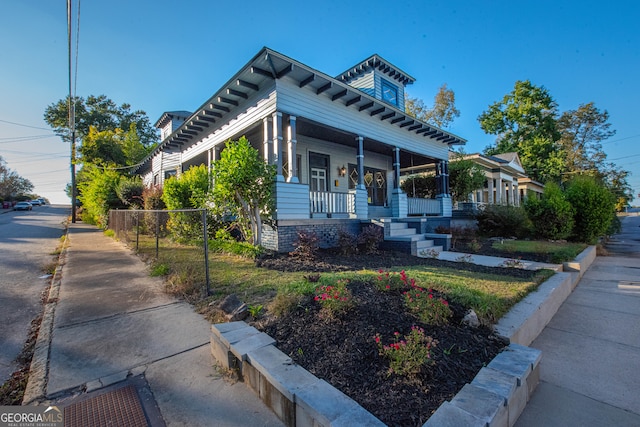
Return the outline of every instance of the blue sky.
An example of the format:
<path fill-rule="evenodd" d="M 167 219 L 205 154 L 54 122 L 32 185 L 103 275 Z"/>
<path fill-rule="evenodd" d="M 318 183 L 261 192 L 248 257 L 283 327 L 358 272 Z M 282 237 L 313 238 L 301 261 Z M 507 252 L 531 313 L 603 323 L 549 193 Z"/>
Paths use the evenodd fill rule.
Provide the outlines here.
<path fill-rule="evenodd" d="M 80 30 L 76 94 L 82 96 L 103 94 L 119 103 L 126 102 L 146 112 L 154 123 L 165 110 L 195 110 L 265 45 L 329 75 L 337 75 L 375 52 L 417 79 L 406 91 L 430 104 L 443 82 L 456 93 L 456 105 L 462 114 L 448 130 L 468 140 L 465 152 L 479 152 L 496 139 L 481 130 L 476 117 L 514 88 L 515 81 L 529 79 L 535 84 L 546 87 L 564 112 L 592 100 L 599 109 L 609 111 L 611 125 L 618 133 L 603 145 L 609 159 L 633 174 L 629 180 L 636 196 L 640 193 L 640 130 L 637 105 L 640 95 L 640 6 L 634 1 L 426 1 L 339 1 L 300 2 L 157 0 L 83 1 L 80 6 Z M 69 146 L 49 132 L 42 118 L 45 108 L 68 94 L 66 0 L 5 1 L 0 21 L 0 154 L 11 168 L 35 184 L 35 192 L 61 204 L 70 202 L 63 191 L 69 179 Z"/>

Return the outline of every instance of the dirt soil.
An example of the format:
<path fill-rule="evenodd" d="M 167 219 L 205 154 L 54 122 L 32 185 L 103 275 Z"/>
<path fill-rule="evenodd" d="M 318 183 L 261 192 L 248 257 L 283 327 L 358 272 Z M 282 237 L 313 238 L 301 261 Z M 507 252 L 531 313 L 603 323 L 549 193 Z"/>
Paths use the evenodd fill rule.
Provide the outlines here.
<path fill-rule="evenodd" d="M 319 303 L 309 297 L 293 311 L 279 318 L 264 319 L 256 325 L 277 340 L 277 347 L 300 365 L 318 377 L 325 380 L 349 396 L 389 426 L 421 426 L 442 403 L 453 398 L 465 384 L 471 382 L 479 370 L 495 357 L 507 344 L 485 327 L 474 328 L 460 323 L 468 308 L 449 302 L 454 314 L 447 326 L 427 326 L 405 310 L 402 292 L 378 292 L 374 286 L 363 283 L 350 283 L 356 307 L 338 318 L 332 318 L 321 312 Z M 316 260 L 297 259 L 284 255 L 273 254 L 258 260 L 260 266 L 285 271 L 323 272 L 355 270 L 364 268 L 375 269 L 423 264 L 531 278 L 533 272 L 519 269 L 494 268 L 432 259 L 423 259 L 399 253 L 383 252 L 376 255 L 342 256 L 332 251 L 323 251 Z M 432 353 L 434 364 L 424 367 L 416 378 L 409 378 L 389 373 L 389 362 L 379 355 L 373 335 L 380 333 L 385 343 L 391 343 L 395 332 L 407 335 L 415 324 L 439 342 Z"/>

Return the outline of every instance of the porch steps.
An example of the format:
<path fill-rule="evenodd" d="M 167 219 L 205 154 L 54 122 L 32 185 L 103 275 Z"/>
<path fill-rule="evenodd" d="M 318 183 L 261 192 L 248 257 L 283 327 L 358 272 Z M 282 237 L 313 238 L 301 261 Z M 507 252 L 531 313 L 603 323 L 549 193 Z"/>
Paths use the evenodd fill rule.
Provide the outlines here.
<path fill-rule="evenodd" d="M 423 234 L 417 234 L 417 230 L 409 227 L 407 223 L 397 222 L 389 222 L 391 223 L 386 223 L 384 240 L 390 242 L 407 242 L 412 256 L 420 256 L 420 253 L 425 250 L 433 250 L 439 252 L 443 250 L 443 246 L 435 246 L 433 240 L 427 239 Z"/>

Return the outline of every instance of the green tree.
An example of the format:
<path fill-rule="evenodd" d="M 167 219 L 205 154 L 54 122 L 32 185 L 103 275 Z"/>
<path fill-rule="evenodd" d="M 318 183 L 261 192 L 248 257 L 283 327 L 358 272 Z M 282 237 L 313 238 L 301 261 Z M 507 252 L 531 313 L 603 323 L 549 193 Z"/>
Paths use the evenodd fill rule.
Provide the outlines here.
<path fill-rule="evenodd" d="M 243 136 L 237 141 L 228 141 L 220 154 L 220 160 L 216 161 L 212 171 L 214 184 L 212 194 L 213 205 L 219 215 L 228 214 L 236 219 L 236 223 L 247 241 L 257 246 L 261 245 L 262 233 L 262 217 L 267 216 L 274 212 L 273 192 L 275 180 L 275 169 L 272 165 L 268 165 L 262 160 L 258 151 L 252 147 L 247 139 Z"/>
<path fill-rule="evenodd" d="M 453 90 L 447 88 L 446 82 L 440 88 L 434 98 L 433 107 L 428 108 L 420 98 L 413 98 L 407 95 L 405 97 L 405 110 L 407 114 L 417 119 L 434 125 L 441 128 L 446 128 L 452 123 L 454 119 L 460 116 L 460 112 L 455 106 L 455 94 Z"/>
<path fill-rule="evenodd" d="M 602 142 L 616 134 L 615 130 L 610 129 L 609 115 L 606 110 L 602 112 L 591 102 L 579 106 L 577 110 L 570 110 L 562 113 L 558 121 L 558 129 L 561 135 L 560 144 L 565 158 L 566 170 L 569 174 L 590 171 L 597 172 L 606 159 L 606 155 L 602 148 Z"/>
<path fill-rule="evenodd" d="M 34 187 L 30 180 L 22 177 L 16 172 L 11 170 L 7 165 L 4 159 L 0 155 L 0 198 L 7 200 L 12 200 L 27 195 L 32 191 Z"/>
<path fill-rule="evenodd" d="M 533 85 L 529 80 L 516 82 L 513 91 L 504 96 L 502 100 L 494 103 L 478 117 L 481 127 L 487 134 L 497 135 L 496 145 L 485 148 L 485 153 L 489 155 L 510 152 L 517 152 L 520 156 L 523 166 L 530 177 L 543 182 L 555 176 L 556 172 L 552 168 L 548 171 L 545 166 L 548 160 L 557 165 L 559 157 L 559 147 L 557 141 L 561 138 L 556 123 L 557 113 L 557 104 L 546 88 Z"/>
<path fill-rule="evenodd" d="M 113 101 L 104 95 L 97 96 L 89 95 L 86 100 L 80 96 L 74 99 L 75 111 L 76 137 L 82 140 L 89 132 L 91 126 L 95 127 L 99 131 L 122 129 L 129 129 L 134 123 L 141 143 L 144 147 L 152 147 L 158 140 L 158 131 L 151 124 L 145 112 L 141 110 L 131 111 L 131 105 L 124 103 L 119 106 Z M 44 119 L 64 141 L 70 141 L 70 135 L 68 126 L 69 108 L 69 99 L 68 97 L 48 106 L 45 110 Z"/>
<path fill-rule="evenodd" d="M 406 178 L 401 183 L 400 187 L 409 197 L 422 198 L 430 198 L 432 199 L 436 197 L 436 184 L 435 175 L 432 174 L 428 175 L 417 175 Z"/>
<path fill-rule="evenodd" d="M 450 192 L 453 200 L 457 202 L 466 202 L 471 192 L 483 188 L 486 178 L 483 169 L 470 159 L 465 159 L 465 153 L 461 151 L 456 153 L 449 165 Z"/>
<path fill-rule="evenodd" d="M 81 163 L 92 163 L 98 165 L 113 164 L 117 166 L 130 166 L 136 164 L 146 156 L 151 150 L 143 146 L 137 133 L 135 124 L 131 124 L 129 130 L 126 132 L 119 128 L 100 131 L 95 127 L 91 126 L 88 133 L 83 139 L 83 143 L 79 150 L 80 156 Z"/>

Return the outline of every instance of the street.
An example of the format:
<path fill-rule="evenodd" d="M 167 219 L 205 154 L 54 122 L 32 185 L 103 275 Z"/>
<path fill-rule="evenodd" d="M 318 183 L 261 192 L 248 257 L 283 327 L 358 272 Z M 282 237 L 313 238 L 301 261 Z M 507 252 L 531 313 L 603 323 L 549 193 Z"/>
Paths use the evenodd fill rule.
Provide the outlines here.
<path fill-rule="evenodd" d="M 15 359 L 20 353 L 27 338 L 31 321 L 41 313 L 41 295 L 49 281 L 42 269 L 56 260 L 53 254 L 60 243 L 60 238 L 64 233 L 64 222 L 70 214 L 70 207 L 62 205 L 34 206 L 33 211 L 7 211 L 0 214 L 0 384 L 4 383 L 16 369 Z"/>

